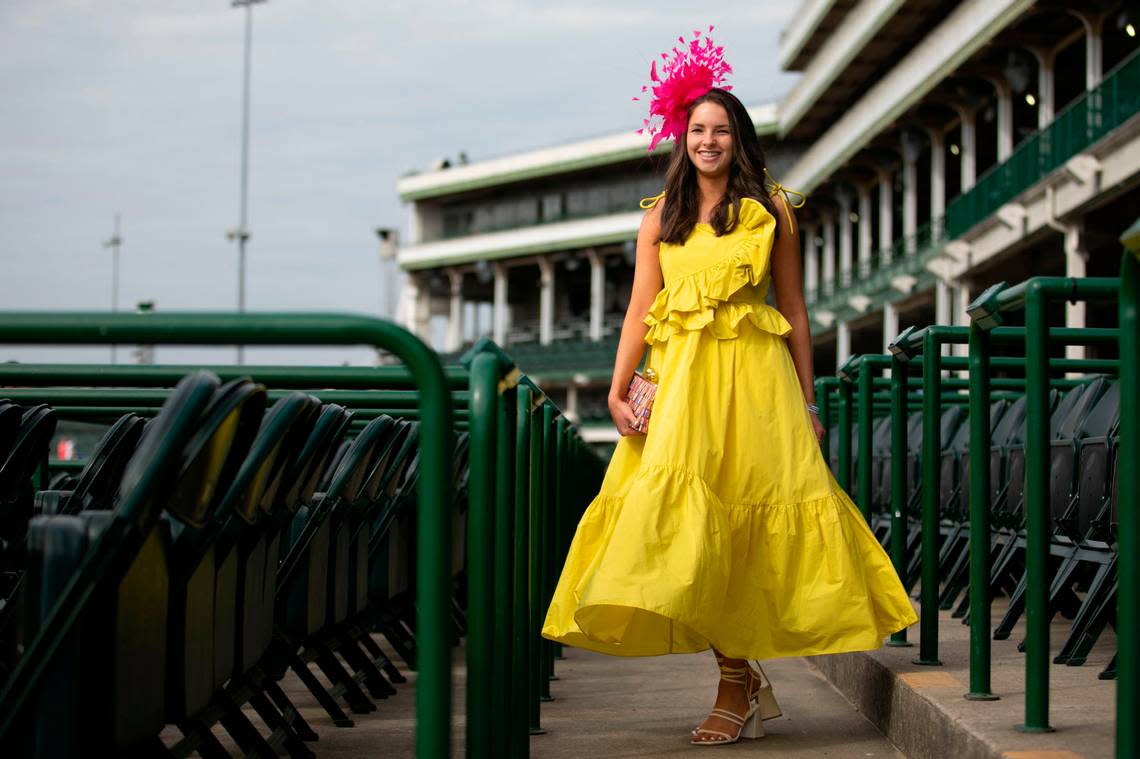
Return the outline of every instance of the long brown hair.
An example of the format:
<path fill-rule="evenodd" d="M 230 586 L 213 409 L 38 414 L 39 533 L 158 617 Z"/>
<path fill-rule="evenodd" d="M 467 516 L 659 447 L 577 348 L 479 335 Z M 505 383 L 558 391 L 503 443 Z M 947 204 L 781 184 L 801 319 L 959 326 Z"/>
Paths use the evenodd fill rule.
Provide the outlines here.
<path fill-rule="evenodd" d="M 698 105 L 709 101 L 722 106 L 728 115 L 732 144 L 732 153 L 727 190 L 722 198 L 712 210 L 710 222 L 717 236 L 732 232 L 739 217 L 740 201 L 746 197 L 759 201 L 776 219 L 776 210 L 765 183 L 766 158 L 748 111 L 737 97 L 722 89 L 715 87 L 693 101 L 688 109 L 687 122 Z M 683 244 L 698 221 L 700 197 L 696 169 L 688 155 L 684 134 L 674 145 L 666 172 L 661 227 L 661 242 Z"/>

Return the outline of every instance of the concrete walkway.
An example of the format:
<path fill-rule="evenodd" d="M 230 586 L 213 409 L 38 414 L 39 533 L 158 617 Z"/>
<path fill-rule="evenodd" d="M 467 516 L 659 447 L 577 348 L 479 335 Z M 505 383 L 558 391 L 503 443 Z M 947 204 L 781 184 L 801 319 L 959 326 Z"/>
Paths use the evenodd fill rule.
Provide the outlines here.
<path fill-rule="evenodd" d="M 619 659 L 576 649 L 565 649 L 565 660 L 557 662 L 558 680 L 550 684 L 555 701 L 543 704 L 543 735 L 531 737 L 532 758 L 539 759 L 601 759 L 607 757 L 702 757 L 710 747 L 691 747 L 687 732 L 701 721 L 713 704 L 717 675 L 712 653 L 645 658 Z M 784 716 L 764 723 L 767 737 L 716 748 L 717 754 L 736 753 L 774 757 L 898 757 L 902 756 L 821 674 L 801 658 L 765 663 Z"/>

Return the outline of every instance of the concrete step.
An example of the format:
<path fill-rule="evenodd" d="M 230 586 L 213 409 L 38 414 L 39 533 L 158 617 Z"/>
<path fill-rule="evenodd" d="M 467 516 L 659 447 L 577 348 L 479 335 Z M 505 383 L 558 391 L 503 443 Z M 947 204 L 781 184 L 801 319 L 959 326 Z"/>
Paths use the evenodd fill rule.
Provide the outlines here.
<path fill-rule="evenodd" d="M 939 617 L 939 666 L 914 665 L 918 652 L 918 625 L 908 632 L 914 648 L 885 647 L 877 651 L 811 658 L 811 663 L 908 757 L 965 759 L 1109 759 L 1114 756 L 1115 682 L 1097 679 L 1115 651 L 1116 641 L 1111 629 L 1106 631 L 1084 666 L 1050 665 L 1050 722 L 1054 733 L 1019 733 L 1014 726 L 1025 721 L 1025 656 L 1016 650 L 1025 633 L 1023 620 L 1007 641 L 991 641 L 991 686 L 999 701 L 968 701 L 963 696 L 969 689 L 969 629 L 945 611 Z M 1054 656 L 1069 633 L 1069 622 L 1058 616 L 1050 628 Z M 992 617 L 995 625 L 1005 612 L 1005 598 L 994 602 Z"/>

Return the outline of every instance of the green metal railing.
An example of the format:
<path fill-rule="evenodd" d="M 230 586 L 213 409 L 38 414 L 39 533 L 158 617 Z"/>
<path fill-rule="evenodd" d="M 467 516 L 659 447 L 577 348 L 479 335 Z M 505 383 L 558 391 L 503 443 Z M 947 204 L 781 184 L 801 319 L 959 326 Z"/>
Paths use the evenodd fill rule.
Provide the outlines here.
<path fill-rule="evenodd" d="M 1024 311 L 1026 325 L 1024 329 L 1027 370 L 1027 431 L 1025 445 L 1026 471 L 1025 482 L 1026 560 L 1026 693 L 1025 722 L 1018 726 L 1020 730 L 1032 732 L 1049 731 L 1049 620 L 1046 612 L 1050 582 L 1048 565 L 1051 515 L 1049 509 L 1049 387 L 1046 380 L 1049 367 L 1049 345 L 1060 342 L 1050 336 L 1048 306 L 1052 302 L 1066 300 L 1114 300 L 1121 282 L 1113 278 L 1089 278 L 1081 279 L 1038 277 L 1009 288 L 998 285 L 984 292 L 968 309 L 973 323 L 980 329 L 991 330 L 1001 323 L 1003 312 Z M 974 350 L 985 352 L 989 341 L 974 339 Z M 1095 330 L 1074 330 L 1087 335 Z M 977 392 L 983 396 L 986 390 L 982 386 Z M 972 683 L 971 692 L 981 685 Z M 982 374 L 976 382 L 985 382 Z"/>
<path fill-rule="evenodd" d="M 455 404 L 453 426 L 469 428 L 471 438 L 468 488 L 467 537 L 467 757 L 529 756 L 529 734 L 540 731 L 539 702 L 550 698 L 549 683 L 554 676 L 554 646 L 540 638 L 539 628 L 579 513 L 599 486 L 605 467 L 585 447 L 573 426 L 499 347 L 484 338 L 462 357 L 463 367 L 446 367 L 441 371 L 449 404 Z M 13 385 L 0 393 L 17 402 L 49 402 L 62 414 L 111 420 L 128 410 L 150 415 L 157 410 L 190 366 L 6 365 L 0 365 L 0 385 Z M 417 377 L 405 367 L 214 367 L 222 378 L 250 377 L 271 387 L 269 399 L 280 397 L 287 388 L 306 390 L 324 401 L 349 405 L 360 419 L 386 413 L 431 423 L 423 414 L 423 395 L 415 390 Z M 127 315 L 133 321 L 141 317 L 172 342 L 247 341 L 251 330 L 280 345 L 284 315 L 274 315 L 272 324 L 246 325 L 246 333 L 215 335 L 211 331 L 191 333 L 196 315 L 174 316 L 181 324 L 158 323 L 150 316 Z M 0 329 L 0 339 L 10 342 L 59 341 L 44 326 L 25 323 L 26 332 Z M 125 335 L 120 332 L 79 335 L 81 341 L 131 340 L 160 341 L 154 333 Z M 216 316 L 210 316 L 210 330 L 217 330 Z M 427 632 L 422 612 L 418 629 Z M 432 519 L 433 524 L 449 524 L 448 520 Z M 576 476 L 566 476 L 571 465 Z M 60 315 L 50 315 L 53 325 Z"/>
<path fill-rule="evenodd" d="M 447 382 L 437 355 L 416 337 L 393 323 L 363 316 L 330 314 L 208 314 L 0 313 L 0 342 L 12 344 L 93 344 L 124 343 L 202 345 L 225 344 L 275 345 L 370 345 L 393 353 L 405 363 L 420 394 L 420 443 L 423 466 L 430 471 L 449 471 L 452 452 L 452 405 L 447 393 Z M 422 477 L 417 492 L 421 528 L 417 539 L 417 647 L 418 653 L 416 756 L 444 759 L 450 756 L 451 659 L 450 654 L 450 565 L 451 559 L 450 478 Z"/>
<path fill-rule="evenodd" d="M 1061 111 L 1051 123 L 1021 142 L 1006 161 L 993 167 L 981 176 L 973 187 L 949 203 L 946 212 L 947 230 L 951 238 L 956 238 L 992 214 L 994 210 L 1009 201 L 1122 124 L 1140 111 L 1140 53 L 1134 53 L 1104 77 L 1100 85 L 1083 93 Z"/>

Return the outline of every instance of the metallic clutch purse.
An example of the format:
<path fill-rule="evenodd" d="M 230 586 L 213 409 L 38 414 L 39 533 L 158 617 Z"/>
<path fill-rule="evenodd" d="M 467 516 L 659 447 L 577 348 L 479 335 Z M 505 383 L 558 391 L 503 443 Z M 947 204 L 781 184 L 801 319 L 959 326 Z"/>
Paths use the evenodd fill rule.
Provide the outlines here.
<path fill-rule="evenodd" d="M 636 421 L 631 428 L 642 433 L 647 432 L 653 402 L 657 387 L 658 378 L 654 370 L 647 368 L 644 374 L 635 371 L 631 379 L 627 393 L 627 401 L 636 416 Z"/>

